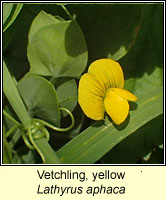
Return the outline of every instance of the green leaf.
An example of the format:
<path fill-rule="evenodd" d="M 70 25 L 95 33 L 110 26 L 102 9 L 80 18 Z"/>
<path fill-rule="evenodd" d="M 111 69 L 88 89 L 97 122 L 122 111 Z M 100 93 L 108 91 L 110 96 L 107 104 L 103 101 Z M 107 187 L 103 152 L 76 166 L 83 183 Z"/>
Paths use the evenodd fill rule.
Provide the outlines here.
<path fill-rule="evenodd" d="M 161 22 L 163 21 L 162 17 L 163 13 L 161 4 L 149 4 L 145 5 L 142 5 L 142 21 L 139 28 L 139 32 L 135 43 L 128 54 L 123 58 L 120 61 L 121 64 L 125 73 L 124 74 L 127 79 L 125 82 L 125 88 L 133 92 L 138 97 L 145 95 L 152 90 L 156 89 L 163 85 L 163 64 L 162 62 L 163 58 L 162 54 L 163 50 L 162 48 L 163 40 L 161 36 L 163 31 L 163 27 Z M 128 137 L 109 152 L 102 160 L 103 163 L 136 163 L 141 157 L 151 153 L 152 150 L 156 144 L 156 141 L 160 141 L 162 143 L 163 122 L 160 115 L 159 116 L 143 126 L 137 131 L 132 136 Z"/>
<path fill-rule="evenodd" d="M 3 25 L 4 25 L 11 12 L 13 7 L 13 3 L 4 3 L 3 6 Z"/>
<path fill-rule="evenodd" d="M 75 118 L 75 124 L 71 131 L 70 131 L 68 136 L 71 140 L 73 138 L 80 133 L 80 131 L 84 123 L 85 117 L 85 116 L 81 109 L 79 105 L 78 105 L 74 111 L 73 114 Z"/>
<path fill-rule="evenodd" d="M 38 29 L 33 27 L 35 27 L 32 22 L 32 27 L 30 30 L 28 48 L 27 52 L 29 61 L 31 66 L 30 71 L 31 73 L 36 74 L 47 76 L 53 76 L 57 77 L 60 76 L 79 77 L 83 71 L 86 66 L 87 60 L 87 49 L 85 40 L 81 30 L 78 25 L 75 21 L 59 21 L 58 24 L 56 18 L 54 24 L 52 24 L 53 20 L 53 17 L 49 17 L 43 11 L 42 15 L 40 14 L 36 17 L 34 22 L 36 25 L 39 16 L 39 27 L 43 27 Z M 44 25 L 41 25 L 41 18 L 47 18 L 47 22 L 44 21 Z M 45 14 L 47 17 L 43 17 Z M 51 21 L 48 23 L 49 19 Z"/>
<path fill-rule="evenodd" d="M 27 149 L 25 152 L 24 148 L 19 148 L 19 150 L 17 150 L 17 154 L 15 154 L 12 161 L 13 161 L 13 165 L 15 162 L 15 164 L 19 163 L 18 164 L 20 163 L 25 164 L 30 164 L 28 163 L 35 164 L 37 160 L 39 164 L 40 160 L 40 157 L 38 156 L 36 151 L 29 150 L 27 153 Z"/>
<path fill-rule="evenodd" d="M 29 124 L 31 120 L 31 118 L 30 118 L 23 102 L 18 91 L 14 81 L 11 76 L 6 65 L 4 61 L 3 62 L 3 91 L 9 102 L 13 109 L 17 115 L 19 119 L 26 128 Z"/>
<path fill-rule="evenodd" d="M 156 88 L 163 85 L 163 58 L 162 54 L 163 50 L 161 44 L 163 44 L 162 33 L 162 28 L 159 23 L 163 20 L 161 16 L 162 16 L 162 5 L 158 4 L 148 4 L 146 5 L 142 5 L 142 21 L 140 27 L 140 31 L 137 37 L 137 39 L 133 47 L 130 51 L 125 57 L 120 60 L 121 66 L 123 67 L 125 78 L 125 86 L 128 90 L 133 91 L 135 95 L 142 95 L 147 92 Z M 160 42 L 158 46 L 156 46 L 156 41 Z M 160 32 L 160 34 L 157 33 Z"/>
<path fill-rule="evenodd" d="M 3 31 L 4 31 L 10 27 L 15 20 L 19 14 L 23 6 L 23 3 L 14 4 L 12 3 L 4 3 L 3 6 Z"/>
<path fill-rule="evenodd" d="M 163 143 L 163 115 L 160 115 L 144 125 L 133 134 L 130 135 L 117 145 L 109 152 L 102 158 L 102 163 L 117 164 L 133 164 L 137 163 L 140 158 L 144 157 L 152 152 L 158 145 Z"/>
<path fill-rule="evenodd" d="M 35 141 L 37 145 L 40 149 L 42 153 L 45 158 L 45 164 L 61 164 L 61 162 L 59 158 L 55 152 L 48 143 L 45 138 L 43 138 L 39 139 L 35 140 Z"/>
<path fill-rule="evenodd" d="M 43 78 L 38 76 L 32 75 L 28 75 L 30 76 L 26 76 L 18 82 L 18 88 L 21 95 L 26 105 L 31 116 L 37 116 L 55 125 L 59 126 L 60 122 L 59 105 L 57 98 L 57 95 L 53 85 L 50 82 Z"/>
<path fill-rule="evenodd" d="M 17 129 L 14 133 L 14 134 L 9 143 L 9 146 L 11 149 L 14 148 L 14 147 L 17 143 L 21 137 L 21 133 L 20 129 Z"/>
<path fill-rule="evenodd" d="M 85 35 L 87 43 L 89 55 L 89 59 L 93 61 L 93 60 L 104 57 L 108 57 L 113 59 L 118 60 L 127 54 L 129 50 L 133 45 L 137 36 L 139 29 L 139 25 L 141 21 L 141 5 L 132 4 L 106 4 L 79 4 L 78 5 L 72 4 L 67 5 L 66 7 L 72 15 L 75 14 L 78 22 Z"/>
<path fill-rule="evenodd" d="M 148 93 L 142 97 L 139 97 L 138 103 L 138 107 L 135 111 L 130 111 L 130 114 L 127 120 L 122 125 L 118 126 L 115 125 L 110 122 L 106 122 L 102 121 L 97 122 L 88 128 L 68 143 L 61 148 L 57 153 L 63 163 L 93 163 L 100 159 L 104 155 L 116 145 L 138 129 L 154 118 L 161 114 L 163 111 L 163 107 L 162 92 L 164 88 L 160 87 Z"/>
<path fill-rule="evenodd" d="M 76 83 L 74 79 L 66 78 L 59 78 L 57 79 L 56 80 L 55 85 L 58 97 L 59 103 L 61 107 L 64 107 L 70 110 L 71 111 L 73 111 L 77 104 L 77 87 Z M 68 115 L 67 114 L 65 111 L 64 116 Z"/>
<path fill-rule="evenodd" d="M 45 13 L 47 12 L 41 11 L 40 12 L 36 18 L 34 18 L 33 23 L 32 22 L 31 26 L 28 38 L 29 38 L 29 42 L 31 42 L 32 38 L 33 38 L 34 34 L 42 28 L 46 26 L 58 23 L 60 21 L 57 18 L 52 15 Z"/>
<path fill-rule="evenodd" d="M 30 66 L 27 57 L 27 53 L 28 37 L 29 29 L 33 20 L 39 12 L 41 15 L 43 11 L 40 12 L 41 8 L 42 9 L 46 9 L 47 7 L 51 9 L 53 13 L 57 12 L 57 7 L 59 7 L 60 6 L 55 6 L 44 4 L 41 6 L 37 4 L 34 7 L 34 4 L 31 5 L 25 4 L 24 5 L 20 15 L 19 16 L 13 25 L 8 28 L 3 35 L 3 51 L 5 50 L 4 54 L 5 60 L 8 65 L 12 71 L 17 80 L 18 80 L 24 76 L 27 71 L 29 71 Z M 50 15 L 45 15 L 45 17 L 42 22 L 48 21 L 47 19 L 53 18 L 54 19 L 56 17 L 54 17 Z M 35 27 L 39 27 L 40 23 L 39 19 L 37 24 L 35 23 L 34 31 L 35 29 L 36 31 Z M 52 21 L 59 20 L 61 19 L 57 18 L 57 16 L 55 20 Z"/>
<path fill-rule="evenodd" d="M 4 136 L 3 138 L 3 163 L 6 164 L 10 164 L 12 159 L 12 153 L 8 143 L 6 139 L 5 138 Z"/>
<path fill-rule="evenodd" d="M 123 126 L 114 127 L 109 121 L 102 122 L 97 122 L 91 126 L 92 121 L 84 116 L 83 112 L 74 107 L 75 101 L 66 101 L 66 106 L 71 108 L 76 119 L 76 123 L 74 127 L 70 132 L 61 134 L 51 131 L 50 145 L 55 149 L 62 148 L 57 152 L 66 163 L 94 163 L 97 161 L 103 163 L 132 163 L 141 162 L 145 164 L 154 163 L 163 163 L 162 149 L 157 146 L 163 142 L 162 135 L 162 128 L 163 124 L 161 112 L 162 104 L 159 106 L 153 98 L 142 110 L 141 102 L 156 95 L 155 91 L 159 89 L 163 84 L 163 13 L 163 4 L 159 3 L 149 4 L 117 4 L 113 3 L 87 4 L 76 4 L 72 3 L 65 6 L 71 16 L 75 16 L 78 24 L 72 24 L 77 22 L 65 21 L 70 16 L 60 6 L 54 3 L 42 4 L 25 4 L 11 25 L 7 28 L 3 34 L 3 56 L 8 67 L 17 80 L 23 77 L 29 69 L 29 63 L 27 59 L 27 43 L 29 29 L 32 22 L 31 30 L 29 34 L 29 42 L 34 42 L 41 30 L 42 35 L 45 28 L 52 26 L 57 26 L 55 31 L 57 35 L 55 42 L 62 38 L 58 36 L 57 29 L 62 27 L 63 22 L 67 27 L 60 30 L 65 40 L 67 31 L 75 25 L 75 33 L 68 34 L 72 44 L 70 49 L 66 48 L 65 41 L 67 40 L 62 41 L 64 49 L 59 52 L 59 48 L 54 48 L 52 44 L 46 48 L 44 44 L 48 44 L 45 40 L 45 36 L 41 35 L 38 43 L 39 53 L 38 60 L 43 61 L 42 65 L 34 65 L 38 74 L 44 69 L 47 73 L 48 62 L 51 69 L 54 58 L 62 65 L 53 67 L 52 79 L 59 77 L 57 88 L 59 87 L 59 91 L 57 95 L 60 101 L 59 104 L 69 95 L 68 91 L 64 92 L 65 88 L 69 87 L 67 83 L 68 78 L 63 76 L 71 76 L 76 77 L 75 72 L 79 78 L 78 74 L 86 68 L 85 67 L 79 68 L 83 63 L 80 58 L 80 62 L 76 61 L 77 55 L 71 56 L 70 50 L 78 43 L 73 37 L 76 33 L 82 35 L 84 41 L 84 35 L 88 46 L 89 62 L 102 57 L 108 57 L 119 60 L 124 72 L 125 80 L 125 88 L 134 93 L 138 98 L 138 109 L 130 111 L 130 116 Z M 21 133 L 17 130 L 10 135 L 7 141 L 12 152 L 12 163 L 39 163 L 41 160 L 37 153 L 21 153 L 23 149 L 27 150 L 25 144 L 19 140 Z M 26 117 L 27 113 L 15 89 L 8 78 L 5 91 L 9 97 L 10 104 L 13 108 L 22 122 L 28 122 L 30 118 Z M 16 8 L 16 4 L 3 3 L 3 6 L 7 4 L 8 8 L 4 10 L 3 21 L 6 28 L 8 26 Z M 52 150 L 46 147 L 49 143 L 38 140 L 39 145 L 45 156 L 49 158 L 48 163 L 55 163 L 54 157 L 57 157 Z M 62 51 L 67 56 L 61 56 L 64 63 L 66 57 L 67 62 L 72 58 L 74 63 L 67 66 L 60 63 L 61 55 Z M 66 127 L 70 122 L 68 116 L 61 120 L 62 127 Z M 116 137 L 121 139 L 113 144 L 111 139 Z M 62 69 L 65 69 L 71 68 L 70 72 L 58 72 Z M 10 129 L 10 124 L 6 124 L 5 119 L 4 124 L 6 130 Z M 17 120 L 16 116 L 6 110 L 12 116 Z M 45 57 L 45 49 L 49 51 Z M 90 125 L 83 133 L 79 133 Z M 117 127 L 122 130 L 114 131 Z M 50 35 L 46 34 L 48 41 Z M 102 158 L 107 152 L 107 157 Z M 30 89 L 26 93 L 31 94 Z M 135 117 L 139 110 L 139 116 Z M 42 50 L 42 56 L 39 54 Z M 54 56 L 53 52 L 58 55 Z M 76 73 L 76 69 L 80 72 Z M 66 143 L 65 147 L 61 147 Z M 81 28 L 81 33 L 78 23 Z M 67 143 L 72 138 L 71 142 Z M 6 105 L 7 101 L 3 103 Z"/>

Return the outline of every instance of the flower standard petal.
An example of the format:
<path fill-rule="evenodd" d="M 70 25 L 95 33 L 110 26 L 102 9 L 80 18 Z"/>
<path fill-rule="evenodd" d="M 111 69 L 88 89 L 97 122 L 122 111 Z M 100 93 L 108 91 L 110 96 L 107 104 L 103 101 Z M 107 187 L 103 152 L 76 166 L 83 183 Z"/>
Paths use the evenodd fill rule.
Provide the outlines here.
<path fill-rule="evenodd" d="M 78 96 L 78 101 L 82 109 L 86 115 L 87 116 L 92 119 L 96 120 L 100 120 L 104 118 L 104 111 L 105 113 L 104 104 L 104 100 L 103 102 L 104 97 L 104 93 L 102 89 L 96 80 L 88 73 L 85 73 L 81 78 L 79 83 Z"/>
<path fill-rule="evenodd" d="M 129 110 L 129 105 L 127 100 L 123 98 L 114 91 L 115 90 L 109 89 L 107 93 L 107 95 L 104 101 L 104 103 L 105 109 L 107 113 L 115 123 L 119 125 L 120 124 L 125 120 L 128 114 Z"/>
<path fill-rule="evenodd" d="M 106 93 L 108 89 L 112 87 L 115 88 L 123 88 L 124 86 L 124 78 L 122 69 L 119 63 L 111 59 L 101 59 L 94 61 L 90 66 L 88 72 L 89 73 L 96 79 L 102 88 L 105 93 Z"/>

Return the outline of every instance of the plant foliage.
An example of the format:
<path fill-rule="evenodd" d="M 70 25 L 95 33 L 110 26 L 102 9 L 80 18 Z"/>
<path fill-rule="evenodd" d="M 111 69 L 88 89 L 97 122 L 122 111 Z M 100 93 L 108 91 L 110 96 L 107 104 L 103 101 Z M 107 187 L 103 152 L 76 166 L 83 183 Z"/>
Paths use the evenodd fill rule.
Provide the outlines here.
<path fill-rule="evenodd" d="M 149 4 L 122 3 L 88 4 L 84 3 L 56 4 L 3 3 L 3 164 L 55 163 L 82 164 L 151 164 L 163 164 L 163 63 L 163 4 L 159 3 Z M 139 99 L 136 103 L 130 103 L 130 114 L 125 122 L 117 127 L 107 115 L 104 120 L 95 122 L 86 117 L 80 107 L 77 100 L 77 89 L 81 75 L 86 72 L 90 63 L 98 58 L 111 58 L 119 62 L 123 69 L 125 77 L 125 88 L 135 94 Z"/>

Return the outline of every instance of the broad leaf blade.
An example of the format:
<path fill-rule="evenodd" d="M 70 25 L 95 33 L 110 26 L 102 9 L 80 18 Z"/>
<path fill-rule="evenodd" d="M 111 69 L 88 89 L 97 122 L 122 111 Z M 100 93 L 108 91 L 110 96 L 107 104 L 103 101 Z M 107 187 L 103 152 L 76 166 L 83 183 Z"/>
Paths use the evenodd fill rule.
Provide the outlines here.
<path fill-rule="evenodd" d="M 55 125 L 59 126 L 60 122 L 59 105 L 56 92 L 53 86 L 50 82 L 43 78 L 38 76 L 32 75 L 25 76 L 25 77 L 19 81 L 18 86 L 19 91 L 24 101 L 25 102 L 29 112 L 32 117 L 35 116 L 41 117 L 42 119 L 47 120 L 51 123 Z"/>
<path fill-rule="evenodd" d="M 128 119 L 125 123 L 120 126 L 115 126 L 110 122 L 106 124 L 102 121 L 97 122 L 84 131 L 64 146 L 57 152 L 63 163 L 94 163 L 104 155 L 117 144 L 125 138 L 136 131 L 139 128 L 151 120 L 159 115 L 163 112 L 163 108 L 162 104 L 163 102 L 162 91 L 162 87 L 154 90 L 148 93 L 143 97 L 139 97 L 138 107 L 135 111 L 130 111 L 130 115 Z"/>
<path fill-rule="evenodd" d="M 40 22 L 39 27 L 40 27 L 37 31 L 35 27 L 32 22 L 32 25 L 30 31 L 29 37 L 28 54 L 28 58 L 31 67 L 30 70 L 31 73 L 40 75 L 57 77 L 62 76 L 74 77 L 78 78 L 86 67 L 87 59 L 87 49 L 85 40 L 81 30 L 78 25 L 75 21 L 64 21 L 60 20 L 57 24 L 57 20 L 50 16 L 44 17 L 47 14 L 41 15 L 41 13 L 34 19 L 34 23 L 38 22 L 37 18 L 40 18 Z M 42 25 L 41 18 L 47 19 Z M 51 22 L 48 23 L 49 19 Z M 52 22 L 55 21 L 55 23 Z"/>
<path fill-rule="evenodd" d="M 153 119 L 140 128 L 133 134 L 132 134 L 117 145 L 102 158 L 101 162 L 106 164 L 134 164 L 140 162 L 140 158 L 144 158 L 148 160 L 149 158 L 147 155 L 151 154 L 151 152 L 155 151 L 158 146 L 163 143 L 163 115 L 161 115 Z"/>
<path fill-rule="evenodd" d="M 72 15 L 76 13 L 78 23 L 85 34 L 85 37 L 87 42 L 89 55 L 89 59 L 93 61 L 93 60 L 104 57 L 108 57 L 113 59 L 118 60 L 127 54 L 129 50 L 133 45 L 139 31 L 139 26 L 141 19 L 141 5 L 131 4 L 106 4 L 103 3 L 99 4 L 70 4 L 66 6 Z"/>
<path fill-rule="evenodd" d="M 70 110 L 71 111 L 73 111 L 77 104 L 77 87 L 76 83 L 74 79 L 66 78 L 61 78 L 63 77 L 56 79 L 55 85 L 58 97 L 59 103 L 61 107 L 64 107 Z M 64 116 L 68 115 L 67 114 L 65 111 L 64 115 L 65 114 Z"/>
<path fill-rule="evenodd" d="M 30 43 L 32 39 L 34 35 L 34 34 L 42 28 L 46 26 L 58 23 L 59 21 L 58 19 L 51 15 L 46 13 L 47 12 L 41 11 L 40 12 L 36 18 L 34 19 L 32 24 L 31 25 L 31 26 L 28 38 Z"/>

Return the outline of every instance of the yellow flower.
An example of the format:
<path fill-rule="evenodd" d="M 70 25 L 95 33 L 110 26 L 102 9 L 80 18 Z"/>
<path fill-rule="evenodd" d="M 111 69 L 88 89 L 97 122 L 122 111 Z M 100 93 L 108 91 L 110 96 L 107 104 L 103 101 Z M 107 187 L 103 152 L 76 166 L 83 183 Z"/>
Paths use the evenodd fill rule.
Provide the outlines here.
<path fill-rule="evenodd" d="M 105 110 L 107 113 L 116 124 L 121 124 L 125 120 L 127 116 L 129 111 L 129 107 L 128 100 L 133 101 L 137 100 L 137 97 L 128 91 L 123 89 L 124 85 L 124 78 L 122 69 L 118 62 L 111 59 L 100 59 L 93 62 L 89 67 L 88 73 L 85 73 L 81 78 L 79 83 L 78 96 L 78 100 L 81 107 L 85 114 L 90 118 L 96 120 L 102 120 L 104 117 Z"/>

